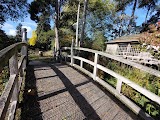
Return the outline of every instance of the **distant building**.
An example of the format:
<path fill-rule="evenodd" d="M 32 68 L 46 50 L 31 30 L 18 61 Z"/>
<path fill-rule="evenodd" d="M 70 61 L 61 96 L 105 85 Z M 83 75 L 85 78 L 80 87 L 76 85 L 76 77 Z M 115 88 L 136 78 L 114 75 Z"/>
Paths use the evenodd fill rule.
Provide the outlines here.
<path fill-rule="evenodd" d="M 133 53 L 134 51 L 134 54 L 139 52 L 140 51 L 133 46 L 135 46 L 139 44 L 139 35 L 135 34 L 137 35 L 122 36 L 124 37 L 117 38 L 114 40 L 113 40 L 106 42 L 106 52 L 110 54 L 117 55 L 125 55 L 132 52 Z"/>

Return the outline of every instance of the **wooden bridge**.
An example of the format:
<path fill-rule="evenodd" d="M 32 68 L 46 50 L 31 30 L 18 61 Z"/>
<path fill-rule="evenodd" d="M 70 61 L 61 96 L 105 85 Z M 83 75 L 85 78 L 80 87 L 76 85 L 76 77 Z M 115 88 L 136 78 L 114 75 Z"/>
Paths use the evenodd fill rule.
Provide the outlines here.
<path fill-rule="evenodd" d="M 74 48 L 72 44 L 72 46 L 63 48 L 63 50 L 67 50 L 71 53 L 63 56 L 64 63 L 54 63 L 52 62 L 48 63 L 37 61 L 30 61 L 26 68 L 27 54 L 27 43 L 25 42 L 26 38 L 24 36 L 23 42 L 15 44 L 4 49 L 0 53 L 0 65 L 7 64 L 9 60 L 10 73 L 10 77 L 8 83 L 5 88 L 3 93 L 0 98 L 0 120 L 7 119 L 11 120 L 15 118 L 15 115 L 21 86 L 23 79 L 28 87 L 25 92 L 27 93 L 24 97 L 24 101 L 21 114 L 21 120 L 80 120 L 84 119 L 89 120 L 138 120 L 144 119 L 149 120 L 154 120 L 151 116 L 143 111 L 143 110 L 127 97 L 123 95 L 121 91 L 123 82 L 129 86 L 149 99 L 159 105 L 160 105 L 160 97 L 157 95 L 149 91 L 126 78 L 98 63 L 98 58 L 101 56 L 120 62 L 144 71 L 154 75 L 160 78 L 160 72 L 139 64 L 114 56 L 98 51 L 93 50 L 84 48 Z M 116 89 L 113 87 L 99 77 L 98 78 L 97 71 L 98 69 L 105 72 L 110 75 L 117 79 Z M 88 52 L 92 53 L 94 57 L 93 61 L 84 58 L 74 51 L 79 51 Z M 93 71 L 89 71 L 85 69 L 85 63 L 86 63 L 93 67 Z M 21 49 L 21 54 L 18 54 L 19 48 Z M 79 61 L 78 65 L 75 60 Z M 24 33 L 25 36 L 25 30 Z"/>

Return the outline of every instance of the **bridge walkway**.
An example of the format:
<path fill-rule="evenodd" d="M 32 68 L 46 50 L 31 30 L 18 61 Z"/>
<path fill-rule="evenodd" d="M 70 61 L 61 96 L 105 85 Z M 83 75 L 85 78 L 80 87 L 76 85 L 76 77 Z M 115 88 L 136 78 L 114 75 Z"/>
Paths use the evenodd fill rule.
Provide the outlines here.
<path fill-rule="evenodd" d="M 30 61 L 27 71 L 27 75 L 25 91 L 24 98 L 24 105 L 22 111 L 22 118 L 20 119 L 27 120 L 80 120 L 84 119 L 89 120 L 140 120 L 140 118 L 131 111 L 112 95 L 110 93 L 103 89 L 103 87 L 96 83 L 89 77 L 85 75 L 73 68 L 67 65 L 55 63 L 55 64 L 46 63 L 38 61 Z"/>

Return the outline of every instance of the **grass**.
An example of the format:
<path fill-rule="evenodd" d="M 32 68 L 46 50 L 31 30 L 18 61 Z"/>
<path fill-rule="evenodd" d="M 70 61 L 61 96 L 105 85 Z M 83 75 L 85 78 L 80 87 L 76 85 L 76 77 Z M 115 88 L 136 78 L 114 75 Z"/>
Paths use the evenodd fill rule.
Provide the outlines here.
<path fill-rule="evenodd" d="M 50 49 L 50 51 L 47 51 L 43 52 L 43 56 L 40 56 L 38 53 L 38 52 L 32 50 L 28 52 L 31 53 L 28 55 L 30 56 L 28 56 L 30 61 L 35 60 L 36 60 L 49 63 L 52 62 L 53 62 L 53 53 Z"/>

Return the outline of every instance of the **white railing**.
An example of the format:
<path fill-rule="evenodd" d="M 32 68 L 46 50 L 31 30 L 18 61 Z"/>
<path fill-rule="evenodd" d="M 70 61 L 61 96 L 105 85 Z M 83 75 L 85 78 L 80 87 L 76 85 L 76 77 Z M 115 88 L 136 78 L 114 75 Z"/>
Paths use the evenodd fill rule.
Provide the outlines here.
<path fill-rule="evenodd" d="M 71 55 L 64 56 L 64 57 L 68 57 L 71 59 L 71 63 L 68 63 L 72 66 L 78 69 L 86 74 L 92 78 L 96 81 L 103 86 L 114 95 L 127 106 L 135 113 L 138 115 L 139 115 L 145 119 L 153 120 L 153 118 L 142 110 L 142 109 L 121 93 L 122 83 L 124 83 L 131 87 L 151 100 L 155 102 L 159 105 L 160 105 L 160 97 L 135 83 L 119 74 L 99 64 L 98 65 L 98 60 L 99 56 L 103 56 L 120 62 L 134 67 L 149 73 L 158 77 L 160 77 L 160 72 L 158 71 L 142 65 L 129 61 L 125 59 L 114 56 L 103 52 L 85 48 L 65 47 L 64 46 L 62 50 L 69 50 L 71 51 Z M 112 76 L 117 79 L 116 89 L 103 80 L 98 77 L 97 74 L 97 70 L 99 69 Z M 84 58 L 78 56 L 74 56 L 74 50 L 83 51 L 89 52 L 95 54 L 94 57 L 94 61 L 91 61 Z M 84 68 L 83 67 L 83 63 L 87 63 L 93 66 L 93 73 L 90 72 Z M 74 63 L 75 59 L 79 60 L 80 61 L 80 65 L 78 65 Z M 65 59 L 66 61 L 66 58 Z"/>

